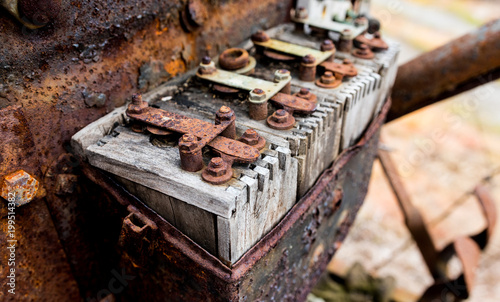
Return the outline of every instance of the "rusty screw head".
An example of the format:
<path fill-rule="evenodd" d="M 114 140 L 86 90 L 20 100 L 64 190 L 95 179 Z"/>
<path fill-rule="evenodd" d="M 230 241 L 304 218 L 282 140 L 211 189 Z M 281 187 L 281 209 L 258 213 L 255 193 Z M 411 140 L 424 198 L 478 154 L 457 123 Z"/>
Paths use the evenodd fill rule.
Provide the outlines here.
<path fill-rule="evenodd" d="M 353 63 L 352 62 L 350 59 L 346 58 L 345 58 L 342 63 L 345 65 L 349 65 Z"/>
<path fill-rule="evenodd" d="M 314 64 L 316 60 L 315 57 L 310 54 L 305 55 L 302 59 L 302 63 L 305 64 L 309 65 L 310 64 Z"/>
<path fill-rule="evenodd" d="M 266 95 L 265 91 L 259 88 L 256 88 L 249 92 L 249 101 L 253 103 L 261 103 L 265 101 Z"/>
<path fill-rule="evenodd" d="M 191 134 L 184 134 L 179 141 L 179 149 L 182 151 L 187 152 L 191 152 L 197 148 L 198 147 L 197 140 L 195 136 Z"/>
<path fill-rule="evenodd" d="M 278 123 L 285 123 L 287 120 L 289 114 L 286 110 L 282 109 L 280 109 L 273 113 L 272 117 L 273 121 L 277 122 Z"/>
<path fill-rule="evenodd" d="M 268 34 L 261 30 L 259 30 L 251 36 L 251 40 L 255 42 L 265 42 L 269 41 L 270 37 L 269 38 Z"/>
<path fill-rule="evenodd" d="M 307 9 L 303 7 L 299 7 L 295 12 L 295 18 L 300 19 L 307 19 L 308 17 L 308 11 Z"/>
<path fill-rule="evenodd" d="M 308 88 L 301 88 L 298 94 L 296 95 L 301 98 L 308 99 L 311 95 L 310 89 Z"/>
<path fill-rule="evenodd" d="M 266 142 L 265 139 L 260 136 L 255 130 L 251 129 L 247 129 L 244 134 L 240 137 L 239 141 L 240 141 L 246 144 L 254 147 L 260 150 L 264 147 Z"/>
<path fill-rule="evenodd" d="M 331 71 L 326 71 L 321 77 L 321 82 L 325 84 L 331 84 L 335 81 L 335 77 Z"/>
<path fill-rule="evenodd" d="M 232 175 L 232 170 L 230 166 L 220 157 L 212 158 L 207 167 L 202 173 L 202 178 L 209 183 L 217 185 L 222 184 L 226 182 L 231 179 Z"/>
<path fill-rule="evenodd" d="M 269 117 L 268 116 L 267 122 L 270 127 L 274 129 L 281 130 L 285 130 L 293 128 L 293 127 L 295 123 L 295 118 L 289 113 L 285 110 L 284 109 L 280 109 L 276 111 Z"/>
<path fill-rule="evenodd" d="M 23 170 L 19 170 L 15 172 L 4 177 L 3 182 L 0 189 L 1 190 L 0 195 L 2 197 L 8 202 L 12 202 L 18 207 L 28 203 L 35 197 L 38 191 L 39 187 L 39 182 L 32 176 L 28 173 Z"/>
<path fill-rule="evenodd" d="M 326 39 L 328 40 L 324 40 L 321 45 L 321 51 L 330 51 L 335 49 L 335 46 L 332 40 Z"/>
<path fill-rule="evenodd" d="M 134 94 L 132 97 L 132 102 L 128 105 L 127 110 L 128 113 L 137 114 L 141 114 L 144 110 L 144 109 L 148 108 L 148 103 L 142 100 L 142 95 L 140 94 Z"/>
<path fill-rule="evenodd" d="M 208 56 L 204 56 L 202 59 L 202 64 L 207 65 L 208 65 L 212 62 L 210 57 Z"/>
<path fill-rule="evenodd" d="M 286 69 L 278 69 L 280 70 L 276 70 L 274 76 L 274 81 L 276 82 L 280 82 L 286 80 L 288 80 L 290 76 L 290 71 Z"/>
<path fill-rule="evenodd" d="M 234 112 L 230 107 L 226 106 L 222 106 L 218 111 L 216 114 L 216 124 L 222 122 L 227 121 L 231 121 L 235 115 L 234 116 Z"/>

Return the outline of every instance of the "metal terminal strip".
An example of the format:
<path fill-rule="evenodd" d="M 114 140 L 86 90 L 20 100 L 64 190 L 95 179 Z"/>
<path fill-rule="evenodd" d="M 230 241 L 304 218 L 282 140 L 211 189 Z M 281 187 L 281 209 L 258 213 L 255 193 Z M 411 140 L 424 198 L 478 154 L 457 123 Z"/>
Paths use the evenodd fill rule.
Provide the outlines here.
<path fill-rule="evenodd" d="M 235 73 L 219 69 L 209 74 L 203 74 L 197 73 L 197 76 L 202 79 L 234 88 L 240 89 L 242 90 L 251 91 L 256 88 L 262 89 L 265 93 L 265 97 L 260 101 L 264 102 L 267 101 L 275 95 L 280 91 L 291 81 L 291 76 L 286 80 L 281 81 L 277 82 L 272 82 Z"/>
<path fill-rule="evenodd" d="M 277 51 L 287 54 L 302 58 L 307 55 L 312 55 L 315 59 L 315 66 L 323 62 L 333 55 L 335 54 L 335 50 L 327 51 L 322 51 L 307 47 L 274 39 L 270 39 L 264 42 L 254 41 L 252 42 L 256 45 Z"/>

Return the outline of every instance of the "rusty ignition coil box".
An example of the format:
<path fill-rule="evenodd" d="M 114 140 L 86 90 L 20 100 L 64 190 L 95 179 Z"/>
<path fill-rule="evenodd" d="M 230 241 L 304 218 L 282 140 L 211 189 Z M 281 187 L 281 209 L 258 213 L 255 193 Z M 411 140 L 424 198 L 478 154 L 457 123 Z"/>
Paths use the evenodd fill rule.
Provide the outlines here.
<path fill-rule="evenodd" d="M 143 99 L 151 106 L 171 112 L 213 123 L 215 114 L 224 105 L 234 110 L 238 137 L 248 129 L 255 129 L 267 142 L 256 163 L 234 165 L 233 178 L 223 185 L 213 185 L 203 181 L 199 172 L 188 172 L 181 169 L 179 153 L 176 143 L 156 136 L 133 132 L 125 107 L 119 108 L 83 129 L 72 138 L 73 148 L 94 166 L 110 173 L 133 194 L 199 245 L 228 265 L 233 264 L 274 226 L 311 187 L 322 172 L 332 164 L 340 152 L 358 140 L 370 122 L 379 112 L 394 82 L 397 55 L 399 51 L 397 44 L 391 42 L 388 50 L 377 52 L 374 59 L 365 60 L 337 51 L 334 62 L 342 63 L 341 59 L 350 58 L 357 70 L 357 76 L 345 77 L 340 85 L 333 89 L 319 87 L 312 81 L 301 81 L 301 65 L 295 60 L 274 60 L 265 56 L 254 41 L 246 41 L 240 45 L 255 61 L 251 77 L 241 78 L 244 85 L 231 88 L 231 79 L 240 79 L 240 74 L 229 74 L 229 80 L 214 79 L 200 75 L 200 69 L 194 70 L 180 78 L 169 82 L 144 95 Z M 258 84 L 276 83 L 276 69 L 290 71 L 288 96 L 304 94 L 303 88 L 308 88 L 316 99 L 314 111 L 305 113 L 291 110 L 296 121 L 288 130 L 272 129 L 266 119 L 258 120 L 250 118 L 248 102 L 249 87 L 258 88 Z M 269 37 L 304 47 L 318 50 L 322 41 L 293 30 L 293 25 L 282 25 L 266 32 Z M 271 116 L 275 110 L 285 106 L 273 96 L 269 96 L 272 106 L 266 107 L 267 116 Z M 206 165 L 211 154 L 205 153 L 204 158 Z M 203 65 L 215 63 L 207 60 Z M 220 64 L 212 64 L 218 68 Z"/>

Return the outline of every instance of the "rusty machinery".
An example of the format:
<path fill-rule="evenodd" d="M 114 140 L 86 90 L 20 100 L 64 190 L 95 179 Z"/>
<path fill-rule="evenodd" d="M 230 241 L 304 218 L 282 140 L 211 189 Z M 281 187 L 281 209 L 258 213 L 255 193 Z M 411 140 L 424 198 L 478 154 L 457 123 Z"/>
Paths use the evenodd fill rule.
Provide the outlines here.
<path fill-rule="evenodd" d="M 294 113 L 290 101 L 301 101 L 305 105 L 315 104 L 314 120 L 298 116 L 296 132 L 307 138 L 303 141 L 310 145 L 323 125 L 320 121 L 337 110 L 338 103 L 326 101 L 331 93 L 320 89 L 336 89 L 348 109 L 355 108 L 356 97 L 378 86 L 390 91 L 396 54 L 384 63 L 384 54 L 391 53 L 391 44 L 380 39 L 377 22 L 365 18 L 365 1 L 354 1 L 354 10 L 341 13 L 334 24 L 314 24 L 315 6 L 306 6 L 300 1 L 292 12 L 292 1 L 171 1 L 164 3 L 144 0 L 123 2 L 103 1 L 70 2 L 60 1 L 3 1 L 1 18 L 0 95 L 2 145 L 0 174 L 4 177 L 1 190 L 21 190 L 34 201 L 15 209 L 17 225 L 17 289 L 27 299 L 67 300 L 85 298 L 158 299 L 159 295 L 169 295 L 175 300 L 235 300 L 260 298 L 303 299 L 343 240 L 363 200 L 377 147 L 378 133 L 388 111 L 391 119 L 481 83 L 472 79 L 481 75 L 488 81 L 498 77 L 498 56 L 491 55 L 498 46 L 498 20 L 457 42 L 464 52 L 438 57 L 445 61 L 434 63 L 432 54 L 409 64 L 419 66 L 417 80 L 429 80 L 424 86 L 430 88 L 418 98 L 409 84 L 414 68 L 403 66 L 394 93 L 395 104 L 390 110 L 386 95 L 376 94 L 366 117 L 360 112 L 337 116 L 345 144 L 337 143 L 340 154 L 333 165 L 308 182 L 316 183 L 304 189 L 286 215 L 232 263 L 225 262 L 202 247 L 126 190 L 127 186 L 73 155 L 82 153 L 69 144 L 71 136 L 88 124 L 125 103 L 137 91 L 151 91 L 175 76 L 212 62 L 200 58 L 219 56 L 221 70 L 256 69 L 256 78 L 273 83 L 289 75 L 280 66 L 286 66 L 296 80 L 280 94 L 266 95 L 277 107 L 259 127 L 290 123 Z M 286 176 L 286 172 L 278 172 L 282 163 L 290 164 L 303 158 L 292 159 L 290 152 L 293 148 L 283 135 L 251 130 L 249 122 L 238 129 L 244 146 L 256 157 L 263 142 L 256 133 L 268 137 L 265 166 L 252 166 L 245 180 L 250 188 L 254 184 L 258 195 L 262 175 L 276 167 L 275 176 Z M 250 48 L 241 46 L 234 61 L 234 52 L 223 52 L 227 45 L 236 45 L 260 30 L 285 22 L 289 17 L 297 24 L 252 36 L 258 55 L 271 60 L 263 65 L 272 70 L 269 75 L 245 53 Z M 272 41 L 294 43 L 293 27 L 309 38 L 306 47 L 323 52 L 337 50 L 336 55 L 321 60 L 284 51 Z M 472 53 L 471 48 L 480 52 L 445 85 L 439 80 L 432 80 L 438 67 L 459 66 L 456 62 Z M 209 86 L 226 95 L 248 91 L 243 100 L 262 101 L 262 87 L 233 87 L 225 81 Z M 119 114 L 113 125 L 100 128 L 98 143 L 104 146 L 111 141 L 124 116 Z M 178 128 L 159 127 L 154 122 L 147 126 L 134 126 L 157 136 Z M 182 91 L 199 84 L 180 82 L 171 97 L 178 95 L 177 104 L 182 104 Z M 201 137 L 188 135 L 179 142 L 178 156 L 189 149 L 189 143 Z M 210 126 L 224 133 L 221 140 L 237 138 L 226 127 Z M 208 165 L 214 171 L 229 160 L 216 157 Z M 335 47 L 321 36 L 322 32 L 337 33 Z M 170 116 L 159 108 L 162 104 L 153 93 L 154 105 L 149 110 Z M 125 276 L 125 286 L 109 288 L 112 281 Z M 225 114 L 228 109 L 214 110 L 206 108 L 200 112 Z M 239 120 L 248 113 L 249 106 L 236 114 Z M 364 125 L 356 128 L 347 122 L 363 120 Z M 452 44 L 436 51 L 443 52 L 456 48 Z M 179 114 L 171 112 L 175 120 L 185 120 Z M 367 78 L 355 77 L 354 68 Z M 10 299 L 2 287 L 2 299 Z M 9 256 L 2 253 L 2 266 Z M 9 212 L 4 203 L 2 217 Z M 316 66 L 324 73 L 314 72 Z"/>

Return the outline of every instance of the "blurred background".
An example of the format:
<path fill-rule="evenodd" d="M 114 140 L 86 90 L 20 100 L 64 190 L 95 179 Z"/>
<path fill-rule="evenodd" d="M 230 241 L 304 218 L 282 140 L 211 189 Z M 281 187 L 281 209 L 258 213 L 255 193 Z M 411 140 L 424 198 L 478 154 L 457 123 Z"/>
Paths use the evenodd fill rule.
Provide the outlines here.
<path fill-rule="evenodd" d="M 495 81 L 416 112 L 388 124 L 383 128 L 382 135 L 386 148 L 390 151 L 414 205 L 421 211 L 438 248 L 442 248 L 459 235 L 475 234 L 486 225 L 472 192 L 475 186 L 480 183 L 487 184 L 499 209 L 500 202 L 500 81 Z M 426 268 L 423 260 L 405 225 L 396 200 L 382 172 L 380 165 L 376 162 L 374 167 L 368 195 L 347 238 L 329 266 L 330 271 L 343 274 L 358 262 L 370 275 L 384 279 L 396 289 L 395 294 L 402 301 L 411 301 L 420 295 L 433 281 Z M 381 21 L 383 37 L 399 41 L 402 47 L 399 63 L 405 63 L 422 53 L 440 46 L 475 29 L 485 23 L 500 17 L 500 0 L 372 0 L 371 13 Z M 498 224 L 493 239 L 480 261 L 475 289 L 468 301 L 500 301 L 500 242 L 500 230 Z"/>

